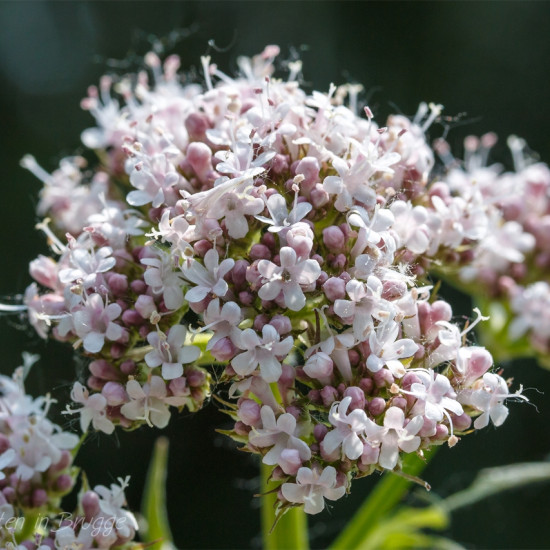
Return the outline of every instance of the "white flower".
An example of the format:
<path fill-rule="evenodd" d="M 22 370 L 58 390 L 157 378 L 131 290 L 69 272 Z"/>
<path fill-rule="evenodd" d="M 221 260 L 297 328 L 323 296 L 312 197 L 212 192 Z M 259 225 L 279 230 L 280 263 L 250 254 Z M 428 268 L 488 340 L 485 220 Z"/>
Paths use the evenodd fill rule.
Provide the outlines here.
<path fill-rule="evenodd" d="M 383 427 L 377 425 L 373 422 L 370 419 L 365 429 L 368 443 L 381 446 L 381 449 L 378 462 L 385 469 L 393 470 L 397 464 L 400 449 L 407 453 L 415 451 L 419 446 L 421 441 L 420 437 L 416 435 L 423 426 L 424 419 L 420 416 L 416 416 L 409 421 L 405 427 L 405 416 L 403 410 L 397 407 L 390 407 L 385 414 Z"/>
<path fill-rule="evenodd" d="M 405 374 L 405 368 L 401 360 L 413 356 L 418 349 L 418 345 L 411 339 L 402 339 L 396 340 L 399 330 L 399 324 L 390 319 L 378 326 L 376 331 L 372 331 L 369 337 L 369 345 L 371 353 L 367 359 L 367 368 L 372 372 L 377 372 L 385 365 L 395 377 L 400 378 Z"/>
<path fill-rule="evenodd" d="M 311 211 L 312 205 L 306 202 L 298 202 L 293 205 L 293 209 L 289 213 L 287 207 L 284 197 L 277 193 L 272 195 L 267 199 L 266 204 L 268 210 L 271 218 L 257 215 L 256 218 L 261 221 L 270 225 L 267 231 L 278 233 L 285 229 L 287 229 L 301 220 Z"/>
<path fill-rule="evenodd" d="M 266 464 L 271 465 L 279 464 L 281 453 L 286 449 L 293 449 L 297 450 L 302 461 L 311 459 L 311 451 L 307 444 L 296 436 L 297 428 L 296 418 L 291 413 L 285 413 L 276 418 L 274 413 L 270 406 L 264 405 L 261 409 L 262 428 L 253 430 L 250 435 L 249 440 L 250 444 L 257 447 L 272 447 L 261 460 Z"/>
<path fill-rule="evenodd" d="M 260 365 L 261 376 L 267 382 L 276 382 L 281 375 L 282 371 L 281 363 L 278 357 L 286 357 L 294 345 L 293 336 L 289 336 L 280 342 L 280 336 L 272 325 L 266 324 L 262 330 L 262 340 L 253 329 L 245 329 L 240 335 L 239 339 L 236 343 L 239 348 L 246 351 L 236 356 L 231 363 L 236 373 L 242 376 L 246 376 L 250 374 Z"/>
<path fill-rule="evenodd" d="M 175 262 L 173 257 L 159 249 L 153 249 L 158 257 L 156 258 L 142 258 L 141 263 L 148 266 L 144 274 L 144 280 L 151 288 L 156 295 L 162 293 L 165 305 L 169 310 L 178 310 L 184 303 L 183 291 L 182 287 L 183 283 L 181 273 L 175 271 Z"/>
<path fill-rule="evenodd" d="M 87 388 L 78 382 L 75 382 L 71 394 L 71 399 L 75 402 L 84 405 L 79 409 L 67 409 L 64 414 L 80 413 L 80 426 L 83 433 L 86 433 L 91 422 L 94 428 L 110 435 L 114 430 L 114 425 L 108 417 L 106 412 L 107 404 L 106 398 L 100 393 L 95 393 L 90 396 Z"/>
<path fill-rule="evenodd" d="M 509 394 L 508 387 L 505 380 L 497 374 L 491 373 L 486 373 L 483 377 L 483 386 L 477 390 L 470 392 L 465 392 L 466 399 L 464 400 L 465 404 L 469 404 L 483 412 L 475 421 L 473 426 L 477 429 L 481 429 L 487 426 L 490 419 L 496 427 L 503 424 L 509 413 L 508 409 L 504 404 L 505 400 L 511 398 L 519 398 L 527 401 L 526 397 L 521 395 L 520 391 L 513 394 Z"/>
<path fill-rule="evenodd" d="M 183 365 L 195 361 L 200 355 L 200 349 L 195 346 L 185 346 L 186 328 L 182 325 L 175 325 L 170 328 L 167 336 L 160 330 L 150 332 L 147 337 L 149 344 L 153 346 L 153 350 L 146 354 L 144 358 L 146 363 L 151 369 L 162 365 L 162 377 L 166 380 L 170 380 L 182 376 L 183 372 Z"/>
<path fill-rule="evenodd" d="M 362 454 L 364 445 L 363 440 L 358 436 L 363 434 L 368 423 L 368 419 L 364 410 L 356 409 L 346 414 L 353 397 L 347 396 L 340 402 L 333 403 L 329 414 L 329 421 L 336 428 L 327 433 L 322 443 L 324 449 L 329 455 L 341 445 L 343 454 L 351 460 L 357 459 Z"/>
<path fill-rule="evenodd" d="M 111 247 L 103 247 L 95 251 L 82 248 L 75 248 L 70 250 L 68 258 L 71 264 L 75 267 L 59 270 L 59 278 L 60 282 L 66 284 L 81 279 L 85 288 L 90 288 L 96 286 L 97 274 L 109 271 L 114 267 L 116 262 L 115 258 L 111 256 L 113 251 Z"/>
<path fill-rule="evenodd" d="M 289 247 L 281 247 L 280 252 L 280 267 L 267 260 L 259 260 L 258 269 L 265 281 L 258 294 L 262 300 L 274 300 L 282 290 L 286 307 L 293 311 L 299 311 L 306 305 L 306 299 L 302 287 L 311 287 L 321 274 L 321 268 L 316 260 L 298 258 L 295 250 Z"/>
<path fill-rule="evenodd" d="M 97 353 L 103 348 L 106 338 L 112 341 L 115 341 L 122 337 L 124 332 L 121 326 L 112 321 L 120 316 L 122 310 L 118 304 L 114 303 L 106 305 L 100 295 L 96 293 L 87 297 L 86 301 L 80 310 L 76 311 L 73 315 L 74 330 L 79 337 L 83 339 L 83 345 L 85 350 L 91 353 Z"/>
<path fill-rule="evenodd" d="M 223 278 L 233 267 L 235 263 L 233 259 L 226 259 L 219 263 L 219 257 L 218 252 L 214 249 L 209 249 L 204 256 L 204 266 L 196 260 L 191 261 L 189 266 L 182 268 L 184 277 L 196 285 L 186 293 L 185 299 L 191 303 L 197 303 L 202 301 L 208 294 L 212 294 L 216 297 L 224 297 L 228 291 L 228 284 Z"/>
<path fill-rule="evenodd" d="M 301 467 L 298 471 L 296 478 L 296 483 L 284 483 L 281 488 L 282 493 L 285 499 L 292 503 L 304 504 L 304 509 L 307 514 L 316 514 L 321 512 L 324 508 L 324 498 L 331 500 L 337 500 L 345 494 L 345 486 L 335 487 L 337 482 L 335 468 L 331 466 L 327 466 L 322 472 L 318 466 L 312 469 L 305 467 Z"/>

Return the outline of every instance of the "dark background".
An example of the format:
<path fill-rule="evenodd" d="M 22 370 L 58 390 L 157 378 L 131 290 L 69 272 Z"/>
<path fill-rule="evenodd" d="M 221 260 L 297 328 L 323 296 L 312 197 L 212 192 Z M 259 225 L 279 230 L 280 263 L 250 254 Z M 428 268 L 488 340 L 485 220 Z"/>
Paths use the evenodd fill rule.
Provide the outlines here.
<path fill-rule="evenodd" d="M 26 266 L 39 252 L 46 253 L 43 237 L 34 230 L 36 197 L 41 185 L 17 164 L 24 153 L 31 153 L 50 172 L 62 157 L 78 150 L 80 132 L 94 123 L 78 106 L 88 86 L 107 70 L 131 70 L 157 37 L 172 52 L 180 54 L 184 69 L 199 66 L 199 56 L 208 52 L 225 72 L 234 70 L 236 55 L 259 53 L 267 43 L 278 43 L 284 55 L 295 49 L 304 61 L 303 77 L 311 87 L 327 91 L 330 83 L 361 82 L 378 119 L 397 110 L 413 116 L 420 100 L 444 103 L 447 116 L 461 115 L 466 124 L 452 128 L 448 138 L 459 155 L 463 136 L 494 130 L 502 138 L 494 157 L 508 162 L 504 140 L 511 132 L 524 137 L 543 160 L 550 161 L 549 53 L 550 4 L 543 2 L 208 2 L 0 2 L 0 137 L 0 232 L 1 238 L 0 296 L 22 292 L 30 281 Z M 226 421 L 212 404 L 198 415 L 175 417 L 167 431 L 172 442 L 168 488 L 170 515 L 177 548 L 256 548 L 260 547 L 258 503 L 251 495 L 259 489 L 255 462 L 213 431 Z M 424 475 L 441 497 L 467 486 L 480 468 L 548 458 L 550 451 L 550 374 L 527 360 L 505 365 L 505 373 L 524 385 L 534 406 L 512 403 L 509 420 L 500 429 L 490 428 L 464 439 L 453 449 L 442 448 Z M 454 516 L 448 535 L 469 548 L 550 548 L 550 484 L 540 484 L 487 500 Z M 141 484 L 156 432 L 146 429 L 112 438 L 94 436 L 85 444 L 78 462 L 89 470 L 92 484 L 113 482 L 117 476 L 132 474 L 129 503 L 138 509 Z M 1 369 L 7 374 L 19 363 L 21 350 L 39 352 L 43 358 L 30 375 L 29 388 L 36 392 L 49 390 L 55 384 L 54 395 L 66 401 L 75 369 L 72 352 L 62 345 L 40 341 L 32 332 L 21 328 L 15 318 L 0 318 Z M 313 547 L 323 548 L 331 541 L 367 494 L 375 479 L 354 482 L 352 495 L 311 521 Z M 471 309 L 467 298 L 454 294 L 456 314 L 467 314 Z"/>

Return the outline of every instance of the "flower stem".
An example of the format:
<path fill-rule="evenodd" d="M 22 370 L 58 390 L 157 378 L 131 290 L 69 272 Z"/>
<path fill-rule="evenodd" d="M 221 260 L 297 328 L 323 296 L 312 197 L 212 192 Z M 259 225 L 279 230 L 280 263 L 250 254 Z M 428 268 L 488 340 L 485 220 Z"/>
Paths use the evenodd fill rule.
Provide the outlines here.
<path fill-rule="evenodd" d="M 275 512 L 276 496 L 276 491 L 265 494 L 277 488 L 277 483 L 268 481 L 270 475 L 273 467 L 261 463 L 262 498 L 262 512 L 261 510 L 263 547 L 264 550 L 308 550 L 309 546 L 306 515 L 302 507 L 296 507 L 289 510 L 276 522 Z"/>

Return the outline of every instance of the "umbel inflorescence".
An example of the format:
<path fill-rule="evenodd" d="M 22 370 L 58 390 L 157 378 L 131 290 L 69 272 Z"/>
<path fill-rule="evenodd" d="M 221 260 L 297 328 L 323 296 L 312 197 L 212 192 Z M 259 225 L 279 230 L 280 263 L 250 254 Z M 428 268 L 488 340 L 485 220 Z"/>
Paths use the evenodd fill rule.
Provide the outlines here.
<path fill-rule="evenodd" d="M 479 284 L 518 311 L 511 334 L 529 334 L 541 349 L 548 349 L 550 320 L 533 323 L 532 310 L 522 304 L 534 293 L 549 297 L 548 284 L 527 279 L 521 265 L 530 257 L 544 271 L 550 250 L 544 229 L 548 224 L 550 176 L 544 164 L 527 165 L 517 139 L 511 144 L 518 160 L 518 173 L 504 174 L 483 165 L 492 137 L 468 141 L 469 160 L 462 169 L 440 141 L 437 150 L 450 166 L 438 177 L 433 176 L 434 154 L 424 134 L 441 113 L 441 105 L 421 105 L 414 120 L 392 115 L 381 128 L 368 107 L 357 113 L 357 86 L 331 86 L 328 93 L 307 93 L 299 86 L 300 61 L 287 63 L 287 79 L 273 77 L 277 46 L 268 46 L 258 57 L 239 59 L 239 75 L 233 79 L 202 57 L 205 86 L 189 83 L 178 72 L 179 58 L 147 54 L 143 72 L 118 79 L 105 76 L 81 104 L 95 117 L 96 126 L 83 132 L 82 143 L 97 154 L 98 163 L 88 167 L 82 157 L 65 158 L 51 176 L 29 155 L 22 163 L 44 182 L 38 209 L 53 257 L 40 256 L 29 265 L 34 282 L 23 299 L 30 321 L 41 336 L 69 342 L 89 360 L 89 377 L 73 385 L 68 413 L 79 414 L 81 427 L 111 433 L 117 427 L 166 426 L 173 411 L 200 409 L 214 392 L 235 421 L 228 434 L 272 468 L 272 479 L 279 481 L 279 511 L 299 505 L 309 514 L 322 511 L 325 499 L 336 500 L 350 490 L 352 479 L 383 470 L 400 471 L 403 456 L 446 443 L 453 447 L 466 432 L 504 423 L 509 397 L 525 398 L 492 369 L 492 355 L 482 347 L 468 344 L 469 331 L 483 318 L 478 310 L 472 323 L 455 324 L 450 304 L 434 295 L 425 273 L 432 269 L 455 274 L 458 279 Z M 527 195 L 536 203 L 538 218 L 527 215 L 518 197 Z"/>

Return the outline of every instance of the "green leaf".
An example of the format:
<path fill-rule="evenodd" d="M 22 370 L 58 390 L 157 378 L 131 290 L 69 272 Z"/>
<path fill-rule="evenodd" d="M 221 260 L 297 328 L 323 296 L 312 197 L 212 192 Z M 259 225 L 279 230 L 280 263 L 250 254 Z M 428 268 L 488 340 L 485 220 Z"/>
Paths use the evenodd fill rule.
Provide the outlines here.
<path fill-rule="evenodd" d="M 166 481 L 168 450 L 169 445 L 168 439 L 164 437 L 160 437 L 156 441 L 152 460 L 148 471 L 142 505 L 142 511 L 147 523 L 147 529 L 143 536 L 145 543 L 153 543 L 147 547 L 156 550 L 176 550 L 172 542 L 172 536 L 170 531 L 166 506 Z"/>
<path fill-rule="evenodd" d="M 390 472 L 385 472 L 375 488 L 356 513 L 344 530 L 331 546 L 331 550 L 345 550 L 361 548 L 363 543 L 382 520 L 388 514 L 398 505 L 410 487 L 412 480 L 401 477 Z M 412 476 L 416 476 L 422 471 L 433 454 L 434 450 L 425 453 L 425 461 L 421 459 L 415 454 L 408 454 L 403 461 L 403 471 Z"/>
<path fill-rule="evenodd" d="M 550 462 L 537 462 L 535 463 L 523 463 L 500 467 L 491 468 L 482 470 L 477 476 L 471 486 L 464 490 L 454 494 L 441 501 L 439 505 L 444 507 L 449 513 L 457 509 L 477 502 L 494 494 L 526 485 L 532 483 L 546 481 L 550 481 Z"/>
<path fill-rule="evenodd" d="M 309 546 L 307 523 L 307 517 L 302 507 L 294 507 L 289 510 L 277 520 L 276 515 L 276 492 L 280 484 L 268 480 L 274 467 L 261 464 L 262 484 L 262 524 L 263 546 L 263 550 L 308 550 Z"/>

